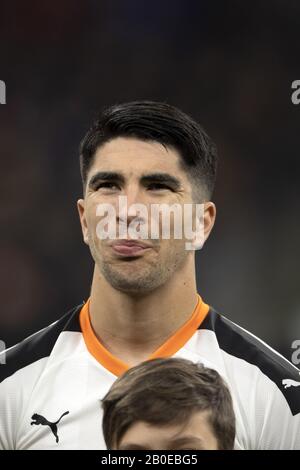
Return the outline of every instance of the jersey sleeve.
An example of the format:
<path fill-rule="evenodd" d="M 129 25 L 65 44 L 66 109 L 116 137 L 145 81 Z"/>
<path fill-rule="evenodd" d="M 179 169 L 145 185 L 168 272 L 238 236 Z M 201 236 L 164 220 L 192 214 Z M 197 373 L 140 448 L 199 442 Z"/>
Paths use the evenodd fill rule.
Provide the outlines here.
<path fill-rule="evenodd" d="M 30 428 L 30 417 L 27 416 L 29 404 L 32 396 L 38 385 L 43 373 L 46 369 L 53 351 L 61 333 L 65 331 L 75 333 L 81 332 L 79 320 L 78 320 L 82 305 L 79 305 L 71 310 L 54 322 L 41 330 L 33 334 L 14 346 L 0 353 L 0 449 L 15 450 L 19 448 L 24 448 L 24 417 L 26 417 L 26 429 Z"/>
<path fill-rule="evenodd" d="M 277 385 L 265 378 L 269 382 L 266 388 L 266 383 L 260 384 L 257 394 L 258 398 L 256 409 L 257 414 L 256 419 L 257 427 L 255 448 L 259 450 L 300 450 L 300 387 L 291 387 L 287 389 L 280 390 Z"/>
<path fill-rule="evenodd" d="M 14 364 L 15 354 L 15 347 L 1 353 L 6 355 L 5 363 L 0 365 L 0 450 L 18 450 L 18 444 L 20 423 L 26 410 L 27 405 L 35 385 L 43 369 L 45 359 L 41 359 L 16 370 L 12 369 L 10 365 Z"/>
<path fill-rule="evenodd" d="M 16 431 L 16 427 L 18 411 L 19 408 L 18 403 L 18 392 L 17 387 L 14 387 L 12 378 L 9 378 L 0 383 L 0 450 L 15 450 Z"/>

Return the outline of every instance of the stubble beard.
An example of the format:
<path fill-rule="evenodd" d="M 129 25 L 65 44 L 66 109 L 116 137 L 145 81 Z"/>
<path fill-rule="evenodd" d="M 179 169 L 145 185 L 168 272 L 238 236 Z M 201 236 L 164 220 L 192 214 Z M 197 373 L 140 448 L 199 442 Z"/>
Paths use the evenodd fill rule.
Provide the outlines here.
<path fill-rule="evenodd" d="M 105 279 L 114 289 L 134 295 L 140 296 L 148 293 L 158 288 L 167 282 L 173 275 L 184 263 L 187 257 L 187 252 L 184 250 L 170 254 L 166 259 L 159 259 L 155 258 L 153 261 L 148 263 L 141 258 L 134 258 L 126 260 L 122 259 L 112 262 L 111 259 L 107 259 L 100 257 L 95 247 L 91 248 L 91 252 L 98 269 Z"/>

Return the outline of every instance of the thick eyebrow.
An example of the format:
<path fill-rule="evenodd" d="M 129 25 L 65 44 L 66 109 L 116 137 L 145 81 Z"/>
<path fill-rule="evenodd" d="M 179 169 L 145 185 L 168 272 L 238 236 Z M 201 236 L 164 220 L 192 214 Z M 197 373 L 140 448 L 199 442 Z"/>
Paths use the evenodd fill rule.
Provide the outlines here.
<path fill-rule="evenodd" d="M 141 183 L 145 185 L 151 183 L 155 182 L 158 183 L 163 183 L 171 186 L 174 191 L 179 190 L 182 186 L 180 180 L 173 176 L 167 173 L 155 172 L 156 173 L 146 174 L 141 177 Z"/>
<path fill-rule="evenodd" d="M 122 174 L 117 172 L 103 171 L 99 171 L 91 177 L 90 181 L 89 181 L 88 185 L 90 188 L 94 188 L 99 181 L 112 181 L 122 183 L 124 183 L 125 179 L 123 175 Z"/>
<path fill-rule="evenodd" d="M 167 173 L 155 172 L 156 173 L 145 174 L 140 178 L 141 184 L 145 185 L 156 182 L 157 183 L 162 183 L 170 186 L 174 191 L 179 190 L 182 186 L 180 180 L 173 176 Z M 88 187 L 93 189 L 99 181 L 110 181 L 122 183 L 124 184 L 125 180 L 124 175 L 118 172 L 103 171 L 99 171 L 90 178 L 88 185 Z"/>

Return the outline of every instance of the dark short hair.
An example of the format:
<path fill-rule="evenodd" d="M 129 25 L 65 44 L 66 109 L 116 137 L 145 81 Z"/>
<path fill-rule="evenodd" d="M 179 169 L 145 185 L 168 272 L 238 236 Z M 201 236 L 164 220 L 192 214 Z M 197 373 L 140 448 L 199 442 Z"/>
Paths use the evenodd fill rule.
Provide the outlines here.
<path fill-rule="evenodd" d="M 201 411 L 209 411 L 209 421 L 218 443 L 218 448 L 224 450 L 233 449 L 235 436 L 235 418 L 231 395 L 225 383 L 219 374 L 215 370 L 205 367 L 201 364 L 178 358 L 166 358 L 146 361 L 130 369 L 115 381 L 111 388 L 102 401 L 102 405 L 104 413 L 103 420 L 103 434 L 108 449 L 117 448 L 123 436 L 130 426 L 139 421 L 143 421 L 149 424 L 162 426 L 172 424 L 180 424 L 189 420 L 193 413 Z"/>
<path fill-rule="evenodd" d="M 176 149 L 181 156 L 183 167 L 191 178 L 197 197 L 210 198 L 215 184 L 217 165 L 217 148 L 201 126 L 190 117 L 177 108 L 165 103 L 150 101 L 135 101 L 112 106 L 103 110 L 87 132 L 80 145 L 80 163 L 81 173 L 84 189 L 86 184 L 87 175 L 97 149 L 108 141 L 118 137 L 131 137 L 146 141 L 156 141 L 165 146 L 170 146 Z"/>

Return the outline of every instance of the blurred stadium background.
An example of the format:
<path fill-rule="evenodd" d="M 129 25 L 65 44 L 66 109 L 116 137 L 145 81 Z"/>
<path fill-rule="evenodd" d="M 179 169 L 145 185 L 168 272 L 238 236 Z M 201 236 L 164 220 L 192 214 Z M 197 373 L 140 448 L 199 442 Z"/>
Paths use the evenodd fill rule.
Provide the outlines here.
<path fill-rule="evenodd" d="M 292 341 L 300 338 L 299 242 L 300 238 L 299 207 L 299 178 L 300 108 L 291 103 L 291 82 L 300 78 L 299 47 L 300 3 L 295 0 L 283 1 L 166 1 L 110 0 L 11 1 L 3 0 L 0 9 L 0 77 L 7 85 L 7 104 L 0 107 L 1 199 L 0 286 L 1 290 L 0 337 L 9 346 L 53 321 L 70 308 L 88 297 L 93 265 L 88 250 L 82 242 L 75 202 L 81 193 L 77 145 L 97 111 L 105 105 L 137 99 L 164 100 L 182 109 L 201 122 L 218 145 L 220 160 L 218 179 L 214 198 L 218 212 L 216 227 L 204 249 L 197 256 L 197 275 L 199 290 L 206 302 L 266 341 L 290 359 Z"/>

